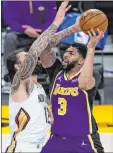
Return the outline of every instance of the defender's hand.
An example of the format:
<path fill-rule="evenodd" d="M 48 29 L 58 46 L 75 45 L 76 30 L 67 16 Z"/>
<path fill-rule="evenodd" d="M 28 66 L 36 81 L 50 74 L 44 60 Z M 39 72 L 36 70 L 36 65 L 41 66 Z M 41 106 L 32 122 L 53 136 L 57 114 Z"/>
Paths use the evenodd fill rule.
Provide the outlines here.
<path fill-rule="evenodd" d="M 68 6 L 68 3 L 70 2 L 65 1 L 63 2 L 62 2 L 59 8 L 54 21 L 53 24 L 55 24 L 58 28 L 59 26 L 63 21 L 66 13 L 71 7 L 71 5 Z"/>
<path fill-rule="evenodd" d="M 73 33 L 81 31 L 79 20 L 78 18 L 78 20 L 73 26 L 72 24 L 72 29 Z"/>
<path fill-rule="evenodd" d="M 92 31 L 88 31 L 89 37 L 90 35 L 90 40 L 87 47 L 89 48 L 87 49 L 95 49 L 97 43 L 104 37 L 104 33 L 98 29 L 97 30 L 97 34 L 95 33 L 93 29 L 90 30 Z"/>

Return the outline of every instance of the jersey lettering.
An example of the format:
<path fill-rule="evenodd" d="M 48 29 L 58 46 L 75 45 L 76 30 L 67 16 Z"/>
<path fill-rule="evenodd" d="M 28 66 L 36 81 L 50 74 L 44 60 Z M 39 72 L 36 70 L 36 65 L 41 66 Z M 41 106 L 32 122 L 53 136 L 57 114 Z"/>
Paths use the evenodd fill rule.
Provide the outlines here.
<path fill-rule="evenodd" d="M 78 94 L 78 87 L 73 87 L 67 88 L 61 87 L 61 85 L 60 84 L 56 84 L 53 94 L 55 95 L 59 94 L 60 95 L 65 95 L 78 96 L 79 92 Z"/>

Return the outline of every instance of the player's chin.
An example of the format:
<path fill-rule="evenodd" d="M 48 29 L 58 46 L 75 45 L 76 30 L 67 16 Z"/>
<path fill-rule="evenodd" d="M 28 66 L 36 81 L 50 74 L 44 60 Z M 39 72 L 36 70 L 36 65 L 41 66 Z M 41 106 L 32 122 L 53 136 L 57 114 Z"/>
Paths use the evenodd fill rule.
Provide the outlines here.
<path fill-rule="evenodd" d="M 62 63 L 63 66 L 66 67 L 67 67 L 67 66 L 69 63 L 69 61 L 65 60 L 63 60 Z"/>
<path fill-rule="evenodd" d="M 61 68 L 62 70 L 66 70 L 67 68 L 67 66 L 66 65 L 62 65 Z"/>
<path fill-rule="evenodd" d="M 68 63 L 63 61 L 62 62 L 62 66 L 65 67 L 66 67 Z"/>

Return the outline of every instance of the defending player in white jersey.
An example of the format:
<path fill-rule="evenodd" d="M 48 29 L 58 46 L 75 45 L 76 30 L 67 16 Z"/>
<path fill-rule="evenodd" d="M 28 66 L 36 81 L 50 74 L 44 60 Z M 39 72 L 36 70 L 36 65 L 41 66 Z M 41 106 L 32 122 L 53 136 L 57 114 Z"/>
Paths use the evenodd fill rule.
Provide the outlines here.
<path fill-rule="evenodd" d="M 32 77 L 33 71 L 39 67 L 35 66 L 37 65 L 38 58 L 40 55 L 46 48 L 51 41 L 52 37 L 55 33 L 57 29 L 62 22 L 66 13 L 70 7 L 69 5 L 67 8 L 68 2 L 63 2 L 60 7 L 55 18 L 55 19 L 49 28 L 39 36 L 33 44 L 27 54 L 24 49 L 21 49 L 15 52 L 14 52 L 8 57 L 7 62 L 8 75 L 9 75 L 11 83 L 11 93 L 9 97 L 10 120 L 11 134 L 12 138 L 10 146 L 7 147 L 6 152 L 38 152 L 40 151 L 47 133 L 47 115 L 45 114 L 47 110 L 46 109 L 46 104 L 44 96 L 44 94 L 41 90 L 41 87 L 37 87 L 37 85 L 32 81 Z"/>

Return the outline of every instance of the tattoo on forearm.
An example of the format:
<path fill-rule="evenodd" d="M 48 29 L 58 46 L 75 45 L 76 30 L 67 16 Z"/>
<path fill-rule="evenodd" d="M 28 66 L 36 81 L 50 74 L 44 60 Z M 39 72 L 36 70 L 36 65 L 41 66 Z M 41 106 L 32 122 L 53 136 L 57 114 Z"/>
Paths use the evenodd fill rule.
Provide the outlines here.
<path fill-rule="evenodd" d="M 23 69 L 21 71 L 21 79 L 25 79 L 31 76 L 34 69 L 37 63 L 38 58 L 40 54 L 44 51 L 50 42 L 52 38 L 52 37 L 56 31 L 57 29 L 57 27 L 56 26 L 52 24 L 47 30 L 42 33 L 32 45 L 28 53 L 28 55 L 26 55 L 26 60 L 25 58 Z"/>
<path fill-rule="evenodd" d="M 54 36 L 52 37 L 52 39 L 49 45 L 48 45 L 50 48 L 55 47 L 56 45 L 59 44 L 60 41 L 63 40 L 66 37 L 70 35 L 73 33 L 72 31 L 71 28 L 68 28 L 64 30 L 55 34 L 54 34 Z M 50 46 L 49 46 L 50 45 Z"/>
<path fill-rule="evenodd" d="M 55 33 L 57 29 L 57 28 L 53 23 L 49 28 L 40 35 L 32 45 L 29 51 L 29 53 L 36 51 L 37 53 L 37 57 L 43 52 L 51 41 L 52 37 Z"/>
<path fill-rule="evenodd" d="M 47 46 L 46 51 L 48 54 L 48 56 L 52 63 L 54 63 L 56 59 L 56 55 L 53 48 L 58 44 L 59 44 L 60 41 L 66 37 L 73 33 L 71 29 L 72 28 L 67 28 L 69 29 L 66 29 L 62 31 L 55 34 L 54 35 L 51 40 L 50 44 Z"/>
<path fill-rule="evenodd" d="M 38 57 L 46 48 L 50 42 L 52 38 L 52 37 L 56 31 L 57 29 L 57 28 L 53 23 L 49 28 L 40 35 L 32 45 L 28 53 L 28 55 L 26 55 L 23 66 L 22 66 L 21 70 L 17 73 L 15 74 L 14 79 L 12 85 L 12 93 L 16 92 L 18 89 L 20 84 L 20 80 L 23 80 L 29 78 L 32 74 L 33 70 L 34 70 L 37 63 Z"/>
<path fill-rule="evenodd" d="M 49 28 L 40 35 L 32 45 L 28 53 L 28 56 L 27 54 L 24 62 L 24 65 L 22 69 L 20 75 L 22 76 L 19 78 L 24 79 L 25 79 L 31 76 L 34 69 L 36 65 L 38 58 L 38 57 L 41 53 L 42 52 L 44 51 L 50 42 L 52 37 L 53 36 L 57 29 L 57 27 L 56 26 L 52 24 Z"/>

